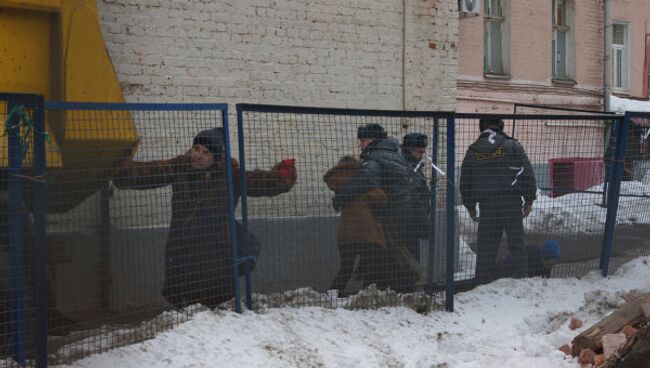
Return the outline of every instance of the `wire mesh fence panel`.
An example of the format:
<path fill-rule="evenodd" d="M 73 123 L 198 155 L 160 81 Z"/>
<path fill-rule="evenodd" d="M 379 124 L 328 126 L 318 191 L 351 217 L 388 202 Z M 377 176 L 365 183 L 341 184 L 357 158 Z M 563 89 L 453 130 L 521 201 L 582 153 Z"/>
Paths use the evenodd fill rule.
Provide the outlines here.
<path fill-rule="evenodd" d="M 650 133 L 650 114 L 644 113 L 634 113 L 629 119 L 627 142 L 623 163 L 623 172 L 617 211 L 616 225 L 609 263 L 609 272 L 613 272 L 623 264 L 633 258 L 650 254 L 650 241 L 648 237 L 650 225 L 650 144 L 648 140 Z"/>
<path fill-rule="evenodd" d="M 0 94 L 0 120 L 2 124 L 0 142 L 0 367 L 34 366 L 39 358 L 41 363 L 45 361 L 44 339 L 39 337 L 39 332 L 45 328 L 43 323 L 46 313 L 44 295 L 37 290 L 43 287 L 44 274 L 40 272 L 44 269 L 43 246 L 44 221 L 42 217 L 34 216 L 34 210 L 44 191 L 42 176 L 44 169 L 42 97 L 30 95 Z"/>
<path fill-rule="evenodd" d="M 456 120 L 456 151 L 461 164 L 459 175 L 461 244 L 467 244 L 468 251 L 461 255 L 459 261 L 467 271 L 465 278 L 484 283 L 502 277 L 549 276 L 553 277 L 580 276 L 599 267 L 606 211 L 603 205 L 604 195 L 606 138 L 612 121 L 605 116 L 524 115 L 510 116 L 458 114 Z M 516 118 L 515 141 L 499 132 L 513 132 L 513 118 Z"/>
<path fill-rule="evenodd" d="M 431 298 L 423 293 L 428 270 L 437 267 L 426 263 L 429 252 L 440 253 L 444 247 L 444 238 L 437 234 L 436 241 L 429 242 L 429 213 L 431 201 L 431 161 L 445 155 L 438 147 L 437 156 L 433 156 L 430 141 L 433 136 L 434 118 L 420 114 L 336 110 L 245 105 L 242 110 L 243 145 L 247 172 L 247 223 L 251 238 L 259 244 L 258 264 L 252 274 L 253 305 L 257 308 L 263 307 L 312 305 L 326 307 L 363 308 L 400 304 L 425 309 L 445 302 L 440 291 L 445 288 L 442 283 Z M 412 157 L 409 162 L 399 146 L 406 132 L 427 135 L 427 142 L 422 135 L 413 135 L 413 145 L 422 155 L 425 151 L 430 159 Z M 266 193 L 258 191 L 258 187 L 273 188 L 281 182 L 288 163 L 297 175 L 296 184 Z M 435 276 L 432 272 L 428 282 L 432 290 Z M 437 269 L 438 281 L 442 280 L 443 270 Z M 444 197 L 438 201 L 444 210 Z"/>
<path fill-rule="evenodd" d="M 49 104 L 46 119 L 57 142 L 47 148 L 61 156 L 61 165 L 47 169 L 48 195 L 47 239 L 49 251 L 49 349 L 51 362 L 65 363 L 84 356 L 152 337 L 156 333 L 188 318 L 191 313 L 204 307 L 214 307 L 233 298 L 232 256 L 229 229 L 227 178 L 224 158 L 223 105 L 80 104 Z"/>

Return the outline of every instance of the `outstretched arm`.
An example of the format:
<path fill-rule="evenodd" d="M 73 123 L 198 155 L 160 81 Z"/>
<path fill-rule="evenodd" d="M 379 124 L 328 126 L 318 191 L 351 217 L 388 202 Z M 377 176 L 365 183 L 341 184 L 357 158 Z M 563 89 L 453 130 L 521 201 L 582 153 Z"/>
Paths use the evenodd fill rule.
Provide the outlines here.
<path fill-rule="evenodd" d="M 246 171 L 246 177 L 247 195 L 252 197 L 275 196 L 290 191 L 296 183 L 297 177 L 297 173 L 292 159 L 283 160 L 278 163 L 270 170 L 260 170 Z M 236 160 L 233 160 L 233 170 L 238 171 L 238 164 Z"/>
<path fill-rule="evenodd" d="M 124 189 L 134 189 L 139 190 L 152 189 L 166 186 L 172 184 L 179 173 L 187 169 L 190 164 L 190 159 L 188 155 L 181 155 L 169 160 L 164 160 L 145 162 L 141 162 L 129 160 L 125 161 L 122 166 L 115 174 L 112 179 L 113 183 L 117 188 Z"/>

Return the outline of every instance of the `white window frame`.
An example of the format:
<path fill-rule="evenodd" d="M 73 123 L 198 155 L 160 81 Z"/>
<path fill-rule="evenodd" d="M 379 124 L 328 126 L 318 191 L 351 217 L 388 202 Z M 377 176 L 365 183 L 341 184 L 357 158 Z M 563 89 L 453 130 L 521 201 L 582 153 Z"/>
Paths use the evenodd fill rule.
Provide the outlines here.
<path fill-rule="evenodd" d="M 553 28 L 552 43 L 552 78 L 558 80 L 573 80 L 575 77 L 575 52 L 574 21 L 574 0 L 552 0 L 552 24 Z M 564 35 L 564 44 L 562 48 L 558 41 L 561 35 Z M 557 19 L 559 14 L 563 14 L 562 19 Z M 562 10 L 557 8 L 562 6 Z"/>
<path fill-rule="evenodd" d="M 612 71 L 611 69 L 612 77 L 612 90 L 619 92 L 625 92 L 629 91 L 629 27 L 628 23 L 620 22 L 614 22 L 611 30 L 612 34 L 612 51 L 611 55 L 612 59 Z M 618 26 L 623 27 L 624 32 L 623 39 L 623 44 L 615 43 L 614 38 L 614 28 Z"/>
<path fill-rule="evenodd" d="M 484 0 L 484 73 L 487 75 L 508 76 L 509 72 L 509 43 L 510 39 L 509 30 L 509 0 Z M 495 37 L 499 48 L 499 59 L 494 62 L 493 57 L 494 50 L 491 46 L 495 41 Z M 494 33 L 491 25 L 496 25 Z M 495 11 L 495 7 L 498 7 L 500 11 Z"/>

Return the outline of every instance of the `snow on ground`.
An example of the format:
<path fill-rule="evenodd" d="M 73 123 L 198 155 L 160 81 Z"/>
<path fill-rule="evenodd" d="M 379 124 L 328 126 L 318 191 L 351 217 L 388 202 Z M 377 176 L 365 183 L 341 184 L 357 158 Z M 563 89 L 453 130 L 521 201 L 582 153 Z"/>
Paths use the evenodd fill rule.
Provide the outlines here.
<path fill-rule="evenodd" d="M 534 202 L 531 214 L 524 222 L 525 230 L 529 232 L 555 234 L 598 233 L 603 231 L 606 218 L 607 208 L 596 205 L 602 202 L 602 194 L 580 193 L 573 193 L 554 198 L 538 193 L 538 199 Z M 623 181 L 621 185 L 621 194 L 617 216 L 617 224 L 650 224 L 650 185 L 639 181 Z M 474 240 L 476 232 L 476 225 L 471 219 L 463 206 L 458 206 L 460 221 L 461 233 L 466 239 Z M 591 187 L 589 191 L 602 191 L 602 185 Z M 635 197 L 624 196 L 632 193 Z"/>
<path fill-rule="evenodd" d="M 368 367 L 451 367 L 455 368 L 516 367 L 579 367 L 575 359 L 563 355 L 557 348 L 570 341 L 581 330 L 569 331 L 568 322 L 571 317 L 583 319 L 585 329 L 624 302 L 620 295 L 630 292 L 650 292 L 650 257 L 641 257 L 623 266 L 615 275 L 605 278 L 594 272 L 581 279 L 505 279 L 456 295 L 454 313 L 436 311 L 424 316 L 406 308 L 383 308 L 376 310 L 325 309 L 316 307 L 267 309 L 257 313 L 248 312 L 241 314 L 223 311 L 206 311 L 198 313 L 188 321 L 149 340 L 77 361 L 72 367 Z"/>

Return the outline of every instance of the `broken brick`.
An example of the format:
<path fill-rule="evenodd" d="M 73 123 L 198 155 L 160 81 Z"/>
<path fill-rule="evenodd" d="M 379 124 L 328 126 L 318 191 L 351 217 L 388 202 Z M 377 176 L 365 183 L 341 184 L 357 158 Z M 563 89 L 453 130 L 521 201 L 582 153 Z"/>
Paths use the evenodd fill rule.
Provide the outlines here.
<path fill-rule="evenodd" d="M 567 344 L 566 344 L 562 346 L 557 350 L 559 350 L 565 354 L 566 355 L 570 355 L 571 353 L 571 347 Z"/>
<path fill-rule="evenodd" d="M 596 354 L 593 350 L 589 349 L 584 349 L 580 352 L 579 361 L 579 362 L 583 364 L 587 363 L 592 364 L 596 355 Z"/>
<path fill-rule="evenodd" d="M 605 363 L 605 358 L 603 354 L 599 354 L 594 357 L 594 364 L 595 366 L 599 366 Z"/>
<path fill-rule="evenodd" d="M 582 327 L 583 323 L 582 321 L 576 318 L 571 318 L 569 325 L 569 329 L 573 331 L 581 327 Z"/>
<path fill-rule="evenodd" d="M 624 334 L 629 338 L 635 336 L 637 333 L 638 331 L 639 330 L 629 325 L 627 325 L 620 331 Z"/>
<path fill-rule="evenodd" d="M 602 337 L 603 349 L 604 355 L 607 360 L 613 355 L 619 351 L 627 341 L 627 336 L 623 333 L 619 333 L 615 334 L 607 334 Z"/>

